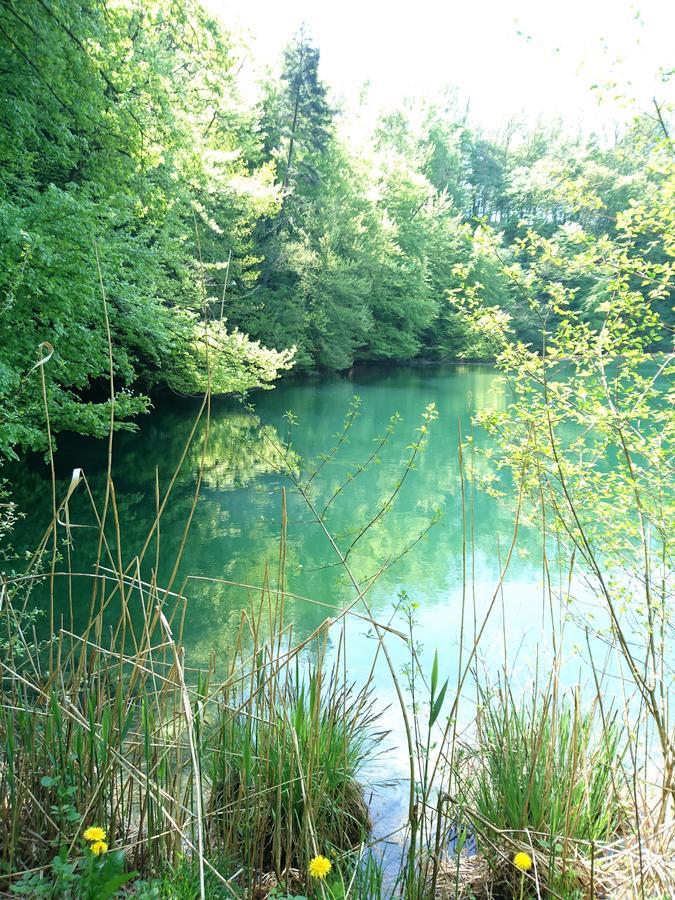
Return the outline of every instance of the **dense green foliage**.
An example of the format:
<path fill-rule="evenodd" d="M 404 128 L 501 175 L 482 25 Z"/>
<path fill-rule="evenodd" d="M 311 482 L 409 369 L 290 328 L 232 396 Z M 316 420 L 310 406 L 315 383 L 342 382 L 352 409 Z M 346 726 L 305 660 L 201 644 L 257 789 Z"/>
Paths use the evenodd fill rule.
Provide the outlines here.
<path fill-rule="evenodd" d="M 556 239 L 559 253 L 566 257 L 578 229 L 605 248 L 621 242 L 621 220 L 636 201 L 658 190 L 665 174 L 658 157 L 664 122 L 646 115 L 610 147 L 597 140 L 568 137 L 560 126 L 540 126 L 528 133 L 514 126 L 491 138 L 474 128 L 452 100 L 412 103 L 379 115 L 370 131 L 356 140 L 351 124 L 371 118 L 369 110 L 339 111 L 319 75 L 319 52 L 302 29 L 284 53 L 280 71 L 260 85 L 256 102 L 241 97 L 237 82 L 243 48 L 196 3 L 171 0 L 76 3 L 70 0 L 4 0 L 0 6 L 0 217 L 3 235 L 0 281 L 0 447 L 46 447 L 44 389 L 52 427 L 103 435 L 110 424 L 109 324 L 117 424 L 129 426 L 153 389 L 168 388 L 183 393 L 240 393 L 271 384 L 282 370 L 345 370 L 358 360 L 407 360 L 417 357 L 489 357 L 494 351 L 489 335 L 469 326 L 454 304 L 459 294 L 507 312 L 517 337 L 538 345 L 542 322 L 555 316 L 549 296 L 524 297 L 513 271 L 529 264 L 523 238 Z M 607 295 L 607 274 L 567 266 L 565 288 L 573 292 L 575 308 L 594 326 Z"/>
<path fill-rule="evenodd" d="M 270 381 L 288 362 L 288 354 L 269 353 L 218 323 L 204 336 L 204 313 L 220 319 L 220 303 L 208 300 L 208 276 L 232 251 L 238 279 L 253 265 L 251 234 L 257 218 L 277 206 L 271 170 L 249 163 L 258 151 L 249 119 L 236 99 L 233 68 L 237 59 L 227 37 L 195 4 L 86 4 L 32 0 L 28 3 L 3 2 L 0 14 L 0 63 L 3 73 L 0 113 L 0 213 L 3 235 L 0 294 L 0 445 L 45 446 L 44 421 L 38 372 L 27 377 L 37 357 L 55 351 L 44 371 L 53 427 L 102 434 L 109 425 L 107 311 L 113 348 L 117 420 L 124 420 L 148 405 L 136 390 L 161 384 L 182 392 L 202 391 L 210 377 L 215 391 L 240 391 Z M 205 258 L 199 262 L 201 239 Z"/>

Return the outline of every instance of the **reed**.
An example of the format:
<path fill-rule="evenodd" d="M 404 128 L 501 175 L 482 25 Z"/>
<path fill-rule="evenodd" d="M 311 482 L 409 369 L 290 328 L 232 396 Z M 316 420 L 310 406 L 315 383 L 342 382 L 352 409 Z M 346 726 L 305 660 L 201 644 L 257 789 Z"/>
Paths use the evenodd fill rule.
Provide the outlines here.
<path fill-rule="evenodd" d="M 520 880 L 517 870 L 499 851 L 507 841 L 513 852 L 523 851 L 538 858 L 538 877 L 553 889 L 564 883 L 567 890 L 580 890 L 588 885 L 591 849 L 605 845 L 619 834 L 627 822 L 627 793 L 618 764 L 626 738 L 622 725 L 614 719 L 603 728 L 595 708 L 582 710 L 578 693 L 571 700 L 546 691 L 517 703 L 508 685 L 492 691 L 481 690 L 481 703 L 476 722 L 477 731 L 474 745 L 464 759 L 462 810 L 470 829 L 478 836 L 478 847 L 491 864 L 497 880 L 502 879 L 516 891 Z"/>
<path fill-rule="evenodd" d="M 100 573 L 103 610 L 124 583 L 124 608 L 110 642 L 101 644 L 91 636 L 103 631 L 101 610 L 92 617 L 84 637 L 62 628 L 47 648 L 30 643 L 24 634 L 26 619 L 14 608 L 8 583 L 4 587 L 3 620 L 11 639 L 3 665 L 3 695 L 0 722 L 3 737 L 0 804 L 5 813 L 0 824 L 3 872 L 8 873 L 39 869 L 65 849 L 69 855 L 79 848 L 83 829 L 93 823 L 104 825 L 111 846 L 124 849 L 129 864 L 151 874 L 177 862 L 187 850 L 209 870 L 208 858 L 237 860 L 237 883 L 252 887 L 268 872 L 306 871 L 309 859 L 319 851 L 344 853 L 360 846 L 368 833 L 369 817 L 357 777 L 363 758 L 372 754 L 378 739 L 368 697 L 340 679 L 339 658 L 331 673 L 323 670 L 323 631 L 296 645 L 284 622 L 277 593 L 265 588 L 251 612 L 242 614 L 236 644 L 223 678 L 213 670 L 196 674 L 185 670 L 179 634 L 174 639 L 157 586 Z M 49 654 L 55 662 L 51 669 L 44 666 Z"/>

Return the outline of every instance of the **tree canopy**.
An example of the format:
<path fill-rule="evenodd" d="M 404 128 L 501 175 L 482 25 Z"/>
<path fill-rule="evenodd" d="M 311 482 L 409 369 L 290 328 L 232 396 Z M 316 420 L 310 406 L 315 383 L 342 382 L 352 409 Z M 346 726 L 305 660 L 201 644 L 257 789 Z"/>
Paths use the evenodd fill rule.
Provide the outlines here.
<path fill-rule="evenodd" d="M 536 289 L 530 269 L 536 246 L 550 277 L 555 271 L 574 311 L 592 328 L 600 328 L 608 305 L 617 301 L 606 261 L 626 250 L 627 228 L 642 215 L 638 250 L 665 265 L 662 222 L 642 211 L 647 203 L 672 201 L 672 150 L 663 109 L 641 117 L 612 143 L 569 135 L 560 125 L 542 124 L 528 131 L 514 125 L 493 136 L 480 132 L 453 101 L 416 101 L 382 113 L 364 141 L 348 137 L 349 112 L 338 107 L 321 78 L 319 49 L 301 28 L 252 103 L 239 94 L 242 43 L 195 2 L 170 0 L 77 3 L 72 0 L 2 0 L 0 14 L 0 219 L 3 235 L 0 274 L 0 450 L 46 447 L 45 397 L 52 429 L 104 434 L 110 421 L 112 366 L 116 427 L 131 427 L 154 391 L 241 393 L 271 385 L 283 371 L 346 370 L 358 361 L 402 361 L 417 358 L 485 358 L 495 354 L 494 336 L 458 307 L 458 298 L 503 314 L 516 339 L 538 347 L 542 322 L 556 323 L 556 299 L 549 287 Z M 670 345 L 673 321 L 671 288 L 660 299 L 662 329 L 651 337 L 655 349 Z M 636 270 L 630 289 L 647 293 L 651 284 Z M 580 234 L 589 243 L 581 259 Z"/>

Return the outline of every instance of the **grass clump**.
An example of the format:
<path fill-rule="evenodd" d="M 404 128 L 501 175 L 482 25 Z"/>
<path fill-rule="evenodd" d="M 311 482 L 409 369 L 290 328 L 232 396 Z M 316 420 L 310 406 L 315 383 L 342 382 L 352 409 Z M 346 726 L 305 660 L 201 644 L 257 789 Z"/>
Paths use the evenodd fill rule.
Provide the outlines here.
<path fill-rule="evenodd" d="M 624 796 L 615 776 L 624 731 L 614 722 L 596 723 L 595 707 L 582 711 L 576 695 L 572 701 L 552 693 L 534 694 L 530 701 L 516 702 L 509 689 L 490 692 L 483 691 L 476 721 L 476 747 L 468 759 L 468 768 L 463 787 L 464 811 L 476 834 L 480 851 L 488 860 L 498 882 L 518 896 L 523 881 L 525 897 L 529 895 L 527 885 L 542 884 L 566 897 L 575 897 L 590 879 L 595 849 L 616 837 L 625 821 Z M 518 865 L 527 855 L 532 865 Z"/>
<path fill-rule="evenodd" d="M 345 854 L 362 844 L 370 829 L 369 814 L 358 779 L 361 763 L 372 755 L 377 740 L 368 692 L 355 692 L 340 679 L 336 669 L 326 674 L 318 664 L 304 679 L 297 668 L 290 671 L 287 679 L 276 679 L 273 691 L 266 685 L 275 664 L 270 657 L 269 663 L 258 668 L 252 685 L 233 686 L 207 743 L 217 748 L 209 757 L 212 789 L 209 816 L 213 831 L 236 858 L 244 860 L 251 873 L 307 871 L 311 857 L 320 853 Z M 233 715 L 225 710 L 245 707 L 245 713 Z M 244 700 L 241 691 L 251 691 Z"/>

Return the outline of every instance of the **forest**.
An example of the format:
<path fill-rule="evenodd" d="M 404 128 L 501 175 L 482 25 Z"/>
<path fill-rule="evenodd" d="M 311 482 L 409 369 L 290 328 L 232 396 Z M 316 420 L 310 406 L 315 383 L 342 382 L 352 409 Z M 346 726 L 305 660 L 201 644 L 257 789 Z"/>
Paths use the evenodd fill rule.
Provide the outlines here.
<path fill-rule="evenodd" d="M 3 234 L 0 297 L 0 449 L 45 449 L 41 394 L 34 364 L 49 355 L 47 390 L 52 429 L 102 435 L 110 421 L 108 327 L 112 341 L 117 426 L 129 428 L 161 389 L 196 396 L 209 384 L 213 394 L 245 394 L 288 373 L 344 371 L 358 362 L 493 358 L 490 334 L 469 322 L 459 302 L 470 295 L 475 305 L 504 312 L 517 339 L 537 343 L 542 322 L 556 319 L 556 300 L 544 287 L 526 298 L 518 284 L 540 239 L 555 242 L 550 277 L 574 292 L 573 306 L 590 326 L 599 321 L 608 296 L 607 271 L 583 266 L 581 256 L 625 243 L 627 223 L 641 203 L 666 209 L 672 200 L 671 155 L 662 147 L 669 130 L 658 98 L 611 142 L 545 121 L 528 131 L 514 123 L 489 136 L 476 127 L 449 90 L 442 101 L 412 100 L 381 113 L 366 135 L 350 139 L 348 120 L 319 76 L 319 50 L 303 28 L 286 48 L 280 68 L 259 85 L 254 102 L 241 96 L 238 79 L 243 51 L 239 35 L 229 33 L 196 3 L 5 2 L 1 10 L 0 201 Z M 660 303 L 672 324 L 670 294 Z M 646 230 L 637 249 L 648 246 L 654 236 Z"/>

